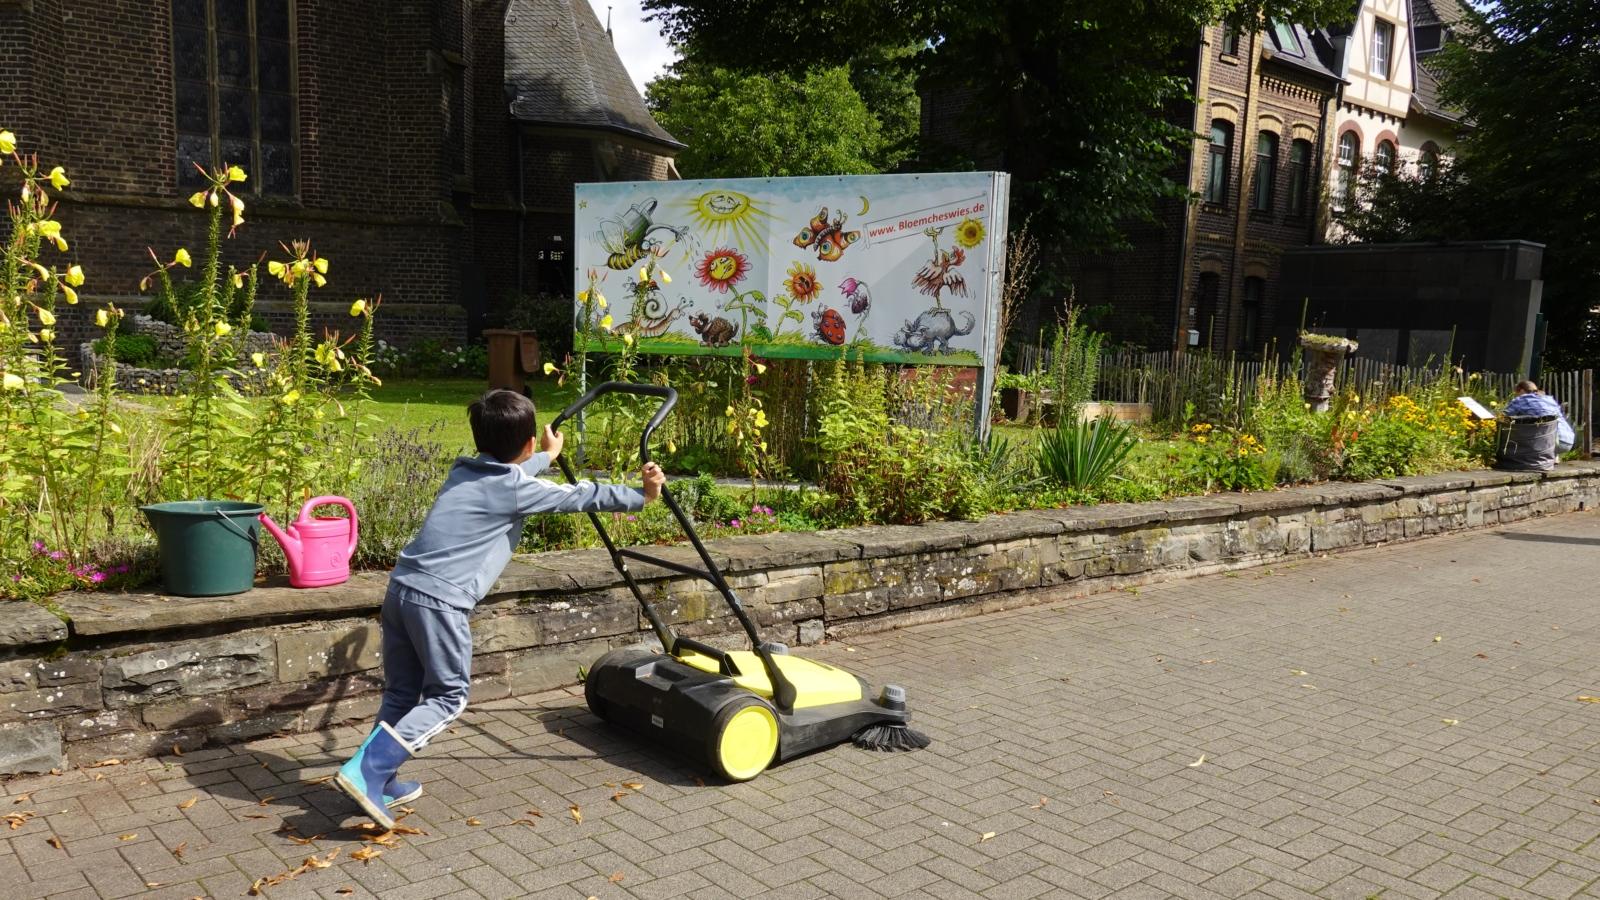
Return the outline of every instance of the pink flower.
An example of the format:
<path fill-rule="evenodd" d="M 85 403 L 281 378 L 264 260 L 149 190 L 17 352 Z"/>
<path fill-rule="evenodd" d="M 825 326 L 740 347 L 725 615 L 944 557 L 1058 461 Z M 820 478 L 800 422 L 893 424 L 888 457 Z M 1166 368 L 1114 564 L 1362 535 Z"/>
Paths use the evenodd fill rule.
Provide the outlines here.
<path fill-rule="evenodd" d="M 36 541 L 32 545 L 32 549 L 37 553 L 43 553 L 46 549 L 46 545 L 41 541 Z"/>
<path fill-rule="evenodd" d="M 742 527 L 740 519 L 733 519 L 730 523 L 731 527 L 736 528 Z"/>
<path fill-rule="evenodd" d="M 64 554 L 60 551 L 52 551 L 48 554 L 50 559 L 55 560 L 60 560 L 64 558 Z"/>
<path fill-rule="evenodd" d="M 96 571 L 90 576 L 90 580 L 95 583 L 100 583 L 105 581 L 107 576 L 102 572 Z"/>

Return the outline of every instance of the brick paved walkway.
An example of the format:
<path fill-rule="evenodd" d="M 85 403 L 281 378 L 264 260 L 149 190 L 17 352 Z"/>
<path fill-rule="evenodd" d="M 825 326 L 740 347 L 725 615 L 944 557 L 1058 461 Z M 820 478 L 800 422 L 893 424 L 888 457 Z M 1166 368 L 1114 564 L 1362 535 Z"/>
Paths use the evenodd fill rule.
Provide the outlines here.
<path fill-rule="evenodd" d="M 257 879 L 339 851 L 331 865 L 265 890 L 266 897 L 400 898 L 869 896 L 1116 897 L 1565 897 L 1594 891 L 1600 871 L 1599 707 L 1575 699 L 1600 690 L 1600 517 L 1585 514 L 1360 554 L 1188 581 L 922 627 L 816 648 L 817 656 L 908 685 L 919 722 L 937 741 L 930 751 L 884 757 L 842 747 L 782 766 L 743 786 L 700 785 L 696 771 L 599 726 L 570 693 L 484 704 L 412 766 L 429 791 L 403 823 L 418 828 L 363 864 L 350 858 L 362 846 L 353 805 L 319 780 L 361 736 L 355 728 L 9 783 L 0 814 L 37 814 L 0 834 L 0 897 L 242 897 Z"/>

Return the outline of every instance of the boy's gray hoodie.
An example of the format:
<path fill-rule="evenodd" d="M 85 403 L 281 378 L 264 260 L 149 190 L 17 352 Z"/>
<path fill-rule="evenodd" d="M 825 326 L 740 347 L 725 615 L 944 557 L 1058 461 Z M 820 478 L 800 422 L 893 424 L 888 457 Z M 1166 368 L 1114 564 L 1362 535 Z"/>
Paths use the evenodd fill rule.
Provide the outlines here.
<path fill-rule="evenodd" d="M 503 463 L 488 454 L 457 458 L 418 534 L 399 555 L 391 581 L 468 612 L 488 593 L 508 562 L 520 538 L 524 517 L 538 512 L 637 511 L 645 504 L 641 490 L 624 486 L 583 481 L 573 484 L 560 484 L 534 477 L 549 467 L 550 457 L 541 451 L 519 465 Z"/>

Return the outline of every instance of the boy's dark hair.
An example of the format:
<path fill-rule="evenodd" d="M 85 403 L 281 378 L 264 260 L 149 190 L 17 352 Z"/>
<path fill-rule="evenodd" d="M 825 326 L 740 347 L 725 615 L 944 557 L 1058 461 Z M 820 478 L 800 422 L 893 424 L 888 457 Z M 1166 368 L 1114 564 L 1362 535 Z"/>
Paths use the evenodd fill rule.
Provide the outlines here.
<path fill-rule="evenodd" d="M 514 391 L 502 389 L 495 389 L 486 392 L 469 406 L 469 419 L 477 451 L 490 455 L 502 462 L 509 463 L 519 455 L 536 432 L 536 407 L 530 399 Z"/>
<path fill-rule="evenodd" d="M 1536 383 L 1530 380 L 1523 380 L 1516 385 L 1515 389 L 1519 394 L 1526 393 L 1538 393 L 1540 390 Z"/>

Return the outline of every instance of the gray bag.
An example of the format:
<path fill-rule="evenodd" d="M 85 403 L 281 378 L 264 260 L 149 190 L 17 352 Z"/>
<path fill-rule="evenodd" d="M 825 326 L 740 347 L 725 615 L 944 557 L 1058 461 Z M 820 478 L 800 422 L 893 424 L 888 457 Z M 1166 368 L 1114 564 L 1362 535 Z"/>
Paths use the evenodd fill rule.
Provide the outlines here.
<path fill-rule="evenodd" d="M 1498 421 L 1496 469 L 1516 471 L 1551 471 L 1557 462 L 1558 417 L 1554 416 L 1503 417 Z"/>

